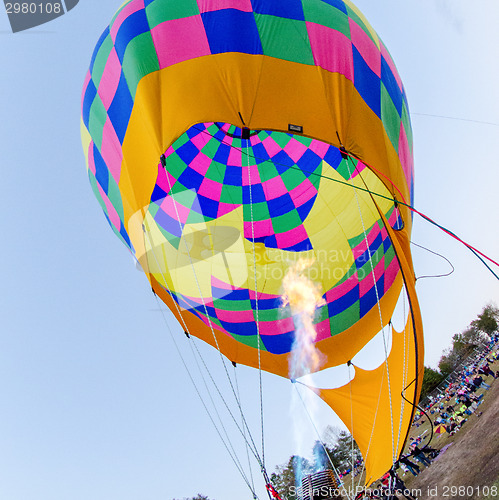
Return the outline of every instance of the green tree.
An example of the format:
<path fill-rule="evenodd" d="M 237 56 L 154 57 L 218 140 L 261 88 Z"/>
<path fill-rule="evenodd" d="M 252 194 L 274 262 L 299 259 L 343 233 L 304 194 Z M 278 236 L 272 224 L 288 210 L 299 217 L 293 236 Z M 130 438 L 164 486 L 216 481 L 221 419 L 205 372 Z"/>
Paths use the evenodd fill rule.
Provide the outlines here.
<path fill-rule="evenodd" d="M 297 500 L 296 487 L 303 476 L 313 472 L 312 464 L 306 459 L 299 456 L 294 455 L 289 458 L 287 464 L 276 466 L 276 471 L 272 473 L 270 479 L 272 484 L 284 500 Z"/>
<path fill-rule="evenodd" d="M 455 350 L 454 346 L 445 350 L 444 351 L 440 359 L 438 366 L 439 369 L 444 378 L 451 374 L 455 370 L 459 364 L 461 360 L 461 355 Z"/>
<path fill-rule="evenodd" d="M 444 377 L 439 371 L 435 370 L 430 367 L 425 366 L 420 399 L 422 399 L 432 392 L 444 379 Z"/>
<path fill-rule="evenodd" d="M 487 304 L 482 310 L 477 319 L 470 324 L 479 331 L 484 333 L 489 336 L 496 332 L 498 328 L 499 313 L 499 309 L 491 304 Z"/>

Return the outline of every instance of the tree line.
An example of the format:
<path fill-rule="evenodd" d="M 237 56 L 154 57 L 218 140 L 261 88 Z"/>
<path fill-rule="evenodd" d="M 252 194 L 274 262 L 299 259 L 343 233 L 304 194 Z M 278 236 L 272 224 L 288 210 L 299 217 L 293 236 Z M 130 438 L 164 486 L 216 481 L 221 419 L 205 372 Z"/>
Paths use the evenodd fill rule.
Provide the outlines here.
<path fill-rule="evenodd" d="M 424 375 L 420 400 L 424 399 L 428 395 L 457 368 L 465 360 L 478 348 L 479 348 L 489 341 L 492 335 L 497 332 L 498 328 L 499 314 L 499 308 L 491 304 L 484 306 L 480 314 L 461 332 L 455 334 L 452 338 L 452 342 L 450 347 L 444 350 L 438 364 L 438 370 L 425 366 Z"/>

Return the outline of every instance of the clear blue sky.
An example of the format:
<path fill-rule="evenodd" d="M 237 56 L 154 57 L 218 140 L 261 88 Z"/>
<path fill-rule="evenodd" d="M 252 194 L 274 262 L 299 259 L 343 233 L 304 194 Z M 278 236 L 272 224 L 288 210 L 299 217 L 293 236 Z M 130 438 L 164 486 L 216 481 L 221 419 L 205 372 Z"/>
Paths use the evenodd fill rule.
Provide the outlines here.
<path fill-rule="evenodd" d="M 0 497 L 10 500 L 167 500 L 203 493 L 216 500 L 251 499 L 250 494 L 212 428 L 180 362 L 145 277 L 134 268 L 130 255 L 110 230 L 91 191 L 85 170 L 79 131 L 81 89 L 93 47 L 121 1 L 82 0 L 71 12 L 44 26 L 12 35 L 4 9 L 0 6 L 0 132 L 2 209 L 0 371 Z M 414 130 L 416 181 L 416 207 L 496 259 L 499 258 L 497 145 L 499 140 L 498 2 L 489 0 L 471 3 L 464 0 L 358 0 L 357 4 L 389 48 L 406 86 Z M 457 268 L 452 277 L 419 281 L 418 288 L 425 328 L 426 364 L 434 366 L 453 335 L 465 328 L 487 302 L 498 299 L 499 284 L 468 250 L 416 217 L 412 240 L 446 255 Z M 297 450 L 291 424 L 298 411 L 291 403 L 290 383 L 265 376 L 266 462 L 270 471 Z M 254 373 L 240 366 L 239 379 L 255 437 L 259 437 L 258 383 Z M 417 275 L 438 274 L 447 271 L 447 263 L 415 248 L 414 255 Z M 321 430 L 334 419 L 321 408 L 318 423 Z M 186 343 L 170 316 L 168 322 L 185 349 Z M 431 117 L 426 114 L 462 118 L 458 120 Z M 260 480 L 258 496 L 266 498 Z"/>

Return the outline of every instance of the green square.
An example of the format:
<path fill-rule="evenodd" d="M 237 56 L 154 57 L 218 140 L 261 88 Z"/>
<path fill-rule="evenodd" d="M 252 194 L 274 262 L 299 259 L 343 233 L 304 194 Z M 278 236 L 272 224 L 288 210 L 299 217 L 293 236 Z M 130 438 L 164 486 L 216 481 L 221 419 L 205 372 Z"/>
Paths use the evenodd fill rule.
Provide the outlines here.
<path fill-rule="evenodd" d="M 89 179 L 93 193 L 97 200 L 103 211 L 107 214 L 107 208 L 99 190 L 97 181 L 95 177 L 95 176 L 91 170 L 88 170 Z"/>
<path fill-rule="evenodd" d="M 346 330 L 359 320 L 360 316 L 360 301 L 358 300 L 348 308 L 340 313 L 330 318 L 330 328 L 332 336 L 341 333 Z"/>
<path fill-rule="evenodd" d="M 173 20 L 199 15 L 200 13 L 196 0 L 156 0 L 145 7 L 148 22 L 151 29 L 163 22 Z"/>
<path fill-rule="evenodd" d="M 92 79 L 96 87 L 98 88 L 101 79 L 110 54 L 113 47 L 113 41 L 109 33 L 101 46 L 95 58 L 94 63 L 92 69 Z"/>
<path fill-rule="evenodd" d="M 224 173 L 224 168 L 220 163 L 216 162 L 213 161 L 206 172 L 205 177 L 213 181 L 223 184 L 225 172 Z"/>
<path fill-rule="evenodd" d="M 122 222 L 124 218 L 123 206 L 122 203 L 121 193 L 117 184 L 110 173 L 108 184 L 108 192 L 107 194 L 109 199 L 121 220 Z"/>
<path fill-rule="evenodd" d="M 231 336 L 236 340 L 241 343 L 254 348 L 258 348 L 258 343 L 259 337 L 256 335 L 250 335 L 248 336 L 231 333 Z M 267 351 L 262 340 L 261 341 L 261 337 L 259 342 L 261 351 Z"/>
<path fill-rule="evenodd" d="M 96 94 L 93 102 L 90 108 L 88 130 L 94 142 L 99 150 L 101 150 L 102 142 L 103 129 L 107 119 L 107 112 L 101 100 L 100 96 Z"/>
<path fill-rule="evenodd" d="M 271 218 L 270 215 L 267 202 L 263 202 L 253 203 L 252 206 L 252 211 L 249 204 L 244 206 L 244 210 L 245 220 L 250 221 L 252 220 L 257 221 L 267 220 Z"/>
<path fill-rule="evenodd" d="M 262 183 L 269 180 L 279 176 L 280 175 L 272 161 L 269 160 L 265 162 L 258 165 L 258 170 L 260 179 Z"/>
<path fill-rule="evenodd" d="M 300 169 L 297 167 L 295 168 L 289 169 L 282 174 L 282 179 L 288 191 L 292 191 L 295 188 L 300 185 L 305 181 L 306 177 Z"/>
<path fill-rule="evenodd" d="M 328 306 L 326 305 L 317 309 L 314 316 L 314 324 L 317 324 L 325 320 L 329 317 L 329 313 Z"/>
<path fill-rule="evenodd" d="M 344 34 L 350 40 L 350 30 L 348 16 L 343 12 L 330 5 L 322 0 L 309 0 L 303 3 L 305 21 L 314 23 L 331 28 Z"/>
<path fill-rule="evenodd" d="M 130 41 L 125 51 L 123 59 L 122 67 L 132 98 L 135 99 L 135 94 L 139 81 L 145 76 L 155 71 L 159 70 L 159 65 L 154 44 L 150 32 L 146 32 L 137 36 Z M 140 60 L 140 64 L 136 63 Z"/>
<path fill-rule="evenodd" d="M 385 269 L 388 268 L 396 254 L 393 246 L 391 246 L 386 250 L 385 255 Z"/>
<path fill-rule="evenodd" d="M 391 143 L 394 147 L 395 151 L 398 151 L 401 119 L 391 98 L 383 83 L 381 83 L 381 116 L 383 124 Z"/>
<path fill-rule="evenodd" d="M 264 55 L 290 61 L 309 65 L 313 65 L 314 61 L 305 22 L 297 20 L 282 18 L 261 14 L 255 14 L 255 19 L 260 37 Z M 293 40 L 293 43 L 289 43 L 288 40 Z"/>
<path fill-rule="evenodd" d="M 283 215 L 272 218 L 272 225 L 275 233 L 283 233 L 288 231 L 294 229 L 302 224 L 302 221 L 296 209 L 294 209 L 289 212 Z"/>
<path fill-rule="evenodd" d="M 243 201 L 242 198 L 242 191 L 241 187 L 224 184 L 222 187 L 222 193 L 221 191 L 220 201 L 224 203 L 231 204 L 241 205 Z"/>
<path fill-rule="evenodd" d="M 413 138 L 409 112 L 405 100 L 404 100 L 402 104 L 402 115 L 401 117 L 404 128 L 407 138 L 409 146 L 409 150 L 412 151 L 413 145 Z"/>

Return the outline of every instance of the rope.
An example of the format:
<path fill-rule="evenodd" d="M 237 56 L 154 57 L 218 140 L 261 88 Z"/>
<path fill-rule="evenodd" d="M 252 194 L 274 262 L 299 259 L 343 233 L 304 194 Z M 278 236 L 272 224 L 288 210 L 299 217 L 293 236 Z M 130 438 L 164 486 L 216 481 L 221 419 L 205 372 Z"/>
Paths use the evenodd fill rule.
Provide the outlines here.
<path fill-rule="evenodd" d="M 401 200 L 396 200 L 392 197 L 378 193 L 362 187 L 353 185 L 347 182 L 332 178 L 320 173 L 307 171 L 310 175 L 314 175 L 331 181 L 339 184 L 346 185 L 360 191 L 366 192 L 376 197 L 392 201 L 404 206 L 444 232 L 468 248 L 485 266 L 499 281 L 499 276 L 482 260 L 485 259 L 499 267 L 499 263 L 486 255 L 459 237 L 454 233 L 448 229 L 434 221 L 430 217 L 419 211 L 413 206 L 406 202 L 404 197 L 400 190 L 388 177 L 368 163 L 362 161 L 362 163 L 369 167 L 375 173 L 387 180 L 400 195 Z M 253 155 L 253 158 L 263 163 L 270 162 L 276 165 L 280 165 L 290 169 L 299 170 L 303 172 L 304 170 L 296 166 L 283 164 L 267 159 L 257 157 Z M 205 130 L 199 129 L 195 129 L 206 134 L 224 144 L 236 149 L 233 145 L 213 136 Z M 352 158 L 357 159 L 354 155 L 346 151 L 343 153 Z M 484 258 L 479 258 L 479 255 Z"/>
<path fill-rule="evenodd" d="M 178 347 L 174 338 L 172 337 L 177 350 L 199 397 L 215 428 L 223 443 L 232 459 L 246 483 L 250 488 L 253 494 L 254 498 L 257 498 L 254 489 L 251 488 L 229 437 L 222 420 L 217 410 L 205 380 L 199 367 L 199 365 L 192 349 L 192 345 L 194 345 L 213 383 L 233 420 L 235 420 L 229 407 L 214 380 L 196 345 L 191 343 L 190 347 L 206 388 L 209 397 L 211 401 L 221 425 L 224 431 L 230 446 L 234 454 L 234 457 L 229 449 L 200 393 L 188 367 Z M 165 282 L 168 293 L 173 297 L 166 278 L 160 266 L 150 235 L 150 230 L 146 231 L 143 225 L 144 233 L 146 236 L 155 261 Z M 189 330 L 182 316 L 181 311 L 176 301 L 174 300 L 175 305 L 179 315 L 182 320 L 186 332 L 190 334 Z M 169 325 L 165 318 L 163 309 L 160 307 L 161 312 L 171 336 L 173 335 Z M 242 433 L 247 446 L 248 444 L 245 434 Z M 159 300 L 154 292 L 154 295 L 159 305 Z M 237 423 L 235 422 L 240 432 L 242 432 Z M 255 456 L 258 461 L 258 455 Z"/>
<path fill-rule="evenodd" d="M 339 474 L 333 462 L 323 441 L 320 436 L 320 434 L 310 413 L 307 408 L 299 391 L 296 385 L 297 384 L 305 385 L 299 381 L 295 381 L 295 389 L 306 413 L 317 435 L 325 453 L 339 483 L 342 482 L 340 478 Z"/>
<path fill-rule="evenodd" d="M 254 227 L 254 223 L 253 204 L 252 193 L 251 170 L 249 150 L 250 141 L 248 138 L 246 143 L 247 155 L 248 179 L 249 187 L 250 209 L 253 257 L 254 271 L 255 308 L 256 316 L 257 340 L 258 363 L 259 375 L 260 405 L 262 455 L 262 459 L 263 467 L 265 467 L 265 457 L 264 434 L 264 422 L 263 399 L 262 368 L 261 370 L 261 346 L 260 348 L 261 339 L 259 325 L 258 291 L 257 280 L 256 257 L 256 251 Z"/>
<path fill-rule="evenodd" d="M 381 330 L 383 338 L 383 343 L 385 355 L 385 365 L 387 373 L 387 379 L 391 422 L 392 442 L 392 454 L 393 464 L 396 460 L 395 443 L 393 425 L 394 425 L 393 416 L 393 405 L 391 395 L 391 387 L 388 360 L 388 351 L 380 304 L 380 300 L 375 273 L 373 261 L 373 256 L 371 252 L 366 229 L 357 193 L 357 191 L 354 191 L 357 205 L 360 217 L 364 235 L 364 239 L 368 253 L 371 270 L 371 274 L 373 279 L 373 286 L 375 291 Z M 350 170 L 348 157 L 345 161 L 349 174 L 350 180 L 353 182 L 351 178 L 352 174 Z M 360 178 L 365 186 L 365 182 L 356 166 L 354 166 Z"/>
<path fill-rule="evenodd" d="M 251 482 L 254 490 L 254 481 L 251 463 L 249 452 L 249 447 L 247 441 L 246 442 L 246 451 L 249 470 L 250 474 Z M 241 400 L 237 375 L 236 367 L 234 365 L 233 369 L 236 388 L 239 400 Z M 242 421 L 244 419 L 243 414 L 241 414 Z M 245 434 L 245 429 L 243 424 L 243 431 Z"/>
<path fill-rule="evenodd" d="M 184 241 L 191 268 L 193 272 L 197 287 L 209 326 L 227 378 L 233 394 L 243 417 L 246 428 L 255 452 L 255 456 L 262 470 L 262 473 L 266 474 L 265 466 L 259 455 L 252 436 L 251 432 L 244 416 L 244 414 L 236 393 L 232 380 L 227 369 L 213 326 L 213 324 L 209 315 L 194 266 L 187 242 L 184 237 Z M 173 203 L 175 210 L 176 218 L 179 224 L 180 233 L 183 233 L 182 223 L 180 218 L 176 201 L 174 196 L 172 196 Z M 170 177 L 166 176 L 168 184 L 168 193 L 171 193 L 172 189 Z M 239 428 L 237 422 L 227 406 L 227 408 L 237 427 Z M 161 161 L 164 168 L 165 166 L 165 158 L 162 154 Z M 213 382 L 218 392 L 219 390 L 215 382 Z"/>
<path fill-rule="evenodd" d="M 409 242 L 415 246 L 420 248 L 440 257 L 448 262 L 451 267 L 451 271 L 445 274 L 431 275 L 425 275 L 419 276 L 415 278 L 416 281 L 421 279 L 428 278 L 434 278 L 450 276 L 455 270 L 454 266 L 453 265 L 449 259 L 448 259 L 443 255 L 428 248 L 418 244 L 413 241 Z"/>
<path fill-rule="evenodd" d="M 185 360 L 180 350 L 167 320 L 160 302 L 156 294 L 155 297 L 170 336 L 183 365 L 194 388 L 208 416 L 234 464 L 252 493 L 254 498 L 257 498 L 256 493 L 248 481 L 244 472 L 239 465 L 239 461 L 232 454 L 209 410 L 201 394 Z"/>

